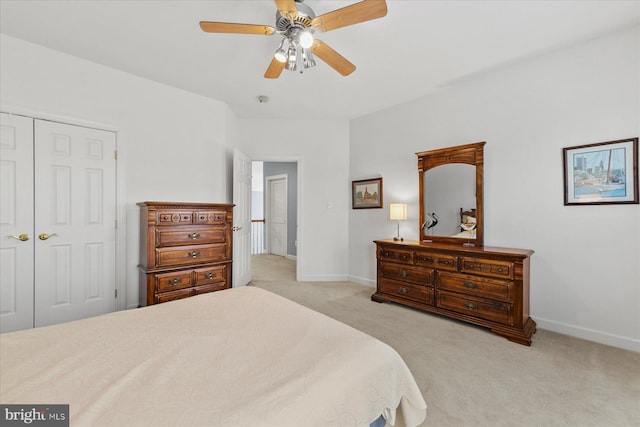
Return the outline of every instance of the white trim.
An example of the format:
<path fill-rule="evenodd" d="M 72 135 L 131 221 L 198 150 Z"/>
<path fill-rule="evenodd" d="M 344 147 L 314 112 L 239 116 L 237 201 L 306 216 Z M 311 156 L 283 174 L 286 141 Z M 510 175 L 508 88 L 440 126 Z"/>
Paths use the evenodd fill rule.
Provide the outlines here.
<path fill-rule="evenodd" d="M 296 256 L 295 255 L 287 254 L 285 258 L 290 260 L 294 260 L 294 261 L 296 260 Z"/>
<path fill-rule="evenodd" d="M 1 111 L 11 115 L 19 115 L 42 120 L 58 122 L 60 123 L 85 127 L 100 130 L 115 132 L 119 131 L 121 127 L 112 125 L 81 119 L 74 117 L 64 116 L 27 108 L 3 104 L 0 104 L 0 109 Z"/>
<path fill-rule="evenodd" d="M 636 352 L 640 352 L 640 340 L 586 328 L 546 319 L 535 317 L 538 328 L 586 340 L 595 342 Z"/>
<path fill-rule="evenodd" d="M 298 274 L 297 280 L 300 281 L 315 282 L 313 281 L 320 282 L 348 282 L 349 276 L 347 275 L 306 275 L 302 276 Z"/>
<path fill-rule="evenodd" d="M 362 285 L 364 285 L 368 287 L 375 288 L 377 287 L 377 283 L 376 280 L 369 279 L 367 278 L 350 275 L 348 277 L 348 281 Z"/>

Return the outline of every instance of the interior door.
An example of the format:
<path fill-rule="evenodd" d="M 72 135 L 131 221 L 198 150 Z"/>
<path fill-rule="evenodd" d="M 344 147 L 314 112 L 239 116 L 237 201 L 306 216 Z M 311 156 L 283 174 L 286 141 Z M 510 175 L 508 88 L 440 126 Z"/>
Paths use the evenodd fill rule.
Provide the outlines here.
<path fill-rule="evenodd" d="M 26 117 L 1 113 L 0 118 L 0 332 L 7 332 L 33 327 L 34 238 L 33 233 L 34 210 L 33 201 L 34 196 L 33 173 L 33 119 Z"/>
<path fill-rule="evenodd" d="M 107 313 L 115 310 L 115 274 L 116 226 L 115 133 L 106 131 L 35 119 L 34 142 L 35 150 L 34 165 L 35 187 L 35 260 L 35 326 L 42 326 Z"/>
<path fill-rule="evenodd" d="M 284 174 L 283 176 L 267 177 L 268 205 L 267 223 L 269 251 L 274 255 L 287 256 L 287 178 Z"/>
<path fill-rule="evenodd" d="M 235 148 L 233 162 L 233 201 L 234 205 L 233 228 L 234 232 L 233 249 L 233 287 L 243 286 L 251 282 L 250 256 L 251 248 L 251 159 Z"/>

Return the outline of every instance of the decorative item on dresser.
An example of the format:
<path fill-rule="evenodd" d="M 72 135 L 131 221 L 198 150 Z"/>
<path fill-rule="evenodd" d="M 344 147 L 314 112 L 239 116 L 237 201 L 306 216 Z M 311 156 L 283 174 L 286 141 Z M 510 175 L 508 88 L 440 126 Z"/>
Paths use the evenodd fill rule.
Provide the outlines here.
<path fill-rule="evenodd" d="M 141 235 L 140 254 L 140 306 L 151 305 L 231 287 L 232 261 L 232 242 L 233 204 L 154 202 L 137 203 L 140 208 L 140 231 Z"/>
<path fill-rule="evenodd" d="M 529 317 L 529 264 L 533 250 L 490 247 L 483 246 L 483 150 L 485 142 L 464 145 L 417 153 L 419 176 L 420 218 L 419 227 L 420 241 L 376 240 L 377 274 L 377 292 L 370 297 L 377 302 L 394 302 L 489 328 L 495 333 L 521 344 L 530 345 L 537 324 Z M 428 228 L 434 229 L 437 224 L 440 231 L 428 235 Z"/>

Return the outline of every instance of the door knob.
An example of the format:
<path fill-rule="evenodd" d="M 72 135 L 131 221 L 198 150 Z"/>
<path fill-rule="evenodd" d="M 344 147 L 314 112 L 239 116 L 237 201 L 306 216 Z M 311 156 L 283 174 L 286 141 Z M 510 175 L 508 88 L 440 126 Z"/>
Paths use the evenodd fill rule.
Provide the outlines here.
<path fill-rule="evenodd" d="M 232 231 L 240 231 L 242 228 L 242 226 L 234 226 L 233 228 L 232 226 Z"/>
<path fill-rule="evenodd" d="M 7 235 L 6 237 L 7 239 L 11 238 L 22 241 L 27 241 L 31 238 L 30 237 L 28 234 L 24 233 L 17 236 L 11 235 Z"/>
<path fill-rule="evenodd" d="M 42 240 L 46 240 L 50 238 L 50 237 L 57 236 L 57 234 L 55 233 L 50 234 L 44 233 L 40 233 L 38 236 L 39 239 Z"/>

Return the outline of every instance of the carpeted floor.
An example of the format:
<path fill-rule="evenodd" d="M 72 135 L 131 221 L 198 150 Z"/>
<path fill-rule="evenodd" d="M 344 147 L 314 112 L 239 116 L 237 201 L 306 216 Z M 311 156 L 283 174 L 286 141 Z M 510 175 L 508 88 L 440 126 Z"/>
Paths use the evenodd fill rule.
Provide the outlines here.
<path fill-rule="evenodd" d="M 543 330 L 537 330 L 531 348 L 513 343 L 482 328 L 393 304 L 381 304 L 370 301 L 373 288 L 349 282 L 295 282 L 295 261 L 272 255 L 257 255 L 252 257 L 252 285 L 272 291 L 369 334 L 392 346 L 403 358 L 411 370 L 429 408 L 423 426 L 544 426 L 581 427 L 640 426 L 640 354 L 590 342 Z"/>

